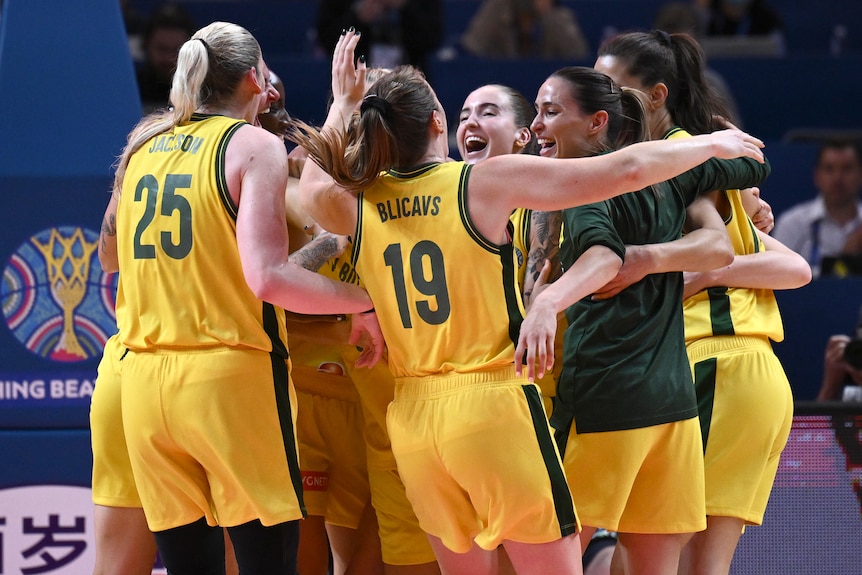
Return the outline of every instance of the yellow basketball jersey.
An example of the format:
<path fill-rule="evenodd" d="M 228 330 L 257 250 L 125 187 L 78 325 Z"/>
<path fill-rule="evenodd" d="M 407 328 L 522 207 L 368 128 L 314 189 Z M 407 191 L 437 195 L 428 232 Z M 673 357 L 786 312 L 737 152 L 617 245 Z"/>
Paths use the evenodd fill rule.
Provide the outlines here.
<path fill-rule="evenodd" d="M 685 335 L 687 344 L 705 337 L 727 335 L 754 335 L 765 336 L 777 342 L 782 341 L 784 337 L 783 326 L 776 299 L 772 290 L 743 288 L 711 287 L 686 299 L 683 303 L 685 326 Z M 739 190 L 725 190 L 731 209 L 730 215 L 725 223 L 736 255 L 754 254 L 766 249 L 756 232 L 755 228 L 745 211 Z M 685 130 L 675 129 L 666 138 L 691 137 Z"/>
<path fill-rule="evenodd" d="M 342 358 L 343 345 L 333 344 L 327 344 L 293 337 L 292 332 L 288 334 L 295 385 L 302 391 L 314 392 L 315 390 L 307 388 L 301 378 L 296 376 L 304 369 L 310 369 L 340 376 L 348 376 L 348 370 Z M 350 261 L 351 244 L 349 242 L 343 254 L 329 259 L 316 271 L 322 275 L 334 280 L 360 285 L 359 278 Z"/>
<path fill-rule="evenodd" d="M 355 266 L 374 303 L 388 347 L 390 367 L 396 378 L 453 372 L 471 372 L 511 365 L 523 309 L 516 279 L 512 244 L 499 245 L 483 237 L 473 226 L 467 208 L 467 184 L 471 168 L 460 161 L 425 165 L 408 172 L 390 171 L 360 196 L 358 223 L 354 249 Z"/>
<path fill-rule="evenodd" d="M 207 348 L 223 346 L 249 348 L 276 352 L 287 358 L 285 321 L 283 311 L 254 297 L 244 278 L 236 238 L 237 209 L 227 189 L 224 165 L 228 140 L 245 122 L 221 116 L 196 115 L 187 122 L 146 142 L 131 158 L 124 179 L 117 217 L 121 288 L 118 292 L 117 318 L 125 346 L 134 350 Z"/>

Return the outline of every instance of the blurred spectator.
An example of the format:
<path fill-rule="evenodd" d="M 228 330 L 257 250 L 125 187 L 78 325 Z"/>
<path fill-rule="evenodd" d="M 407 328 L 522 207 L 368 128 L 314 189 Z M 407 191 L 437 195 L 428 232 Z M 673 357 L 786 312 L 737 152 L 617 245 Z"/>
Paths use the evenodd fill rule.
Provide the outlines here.
<path fill-rule="evenodd" d="M 133 61 L 137 63 L 143 60 L 142 35 L 144 20 L 137 8 L 131 0 L 119 0 L 122 15 L 125 29 L 128 39 L 130 51 Z"/>
<path fill-rule="evenodd" d="M 572 9 L 559 4 L 558 0 L 484 0 L 461 39 L 461 45 L 466 52 L 478 56 L 492 58 L 559 58 L 582 59 L 588 57 L 590 48 Z"/>
<path fill-rule="evenodd" d="M 142 39 L 144 59 L 137 67 L 136 73 L 138 86 L 144 113 L 168 106 L 172 78 L 176 65 L 178 51 L 197 29 L 196 25 L 188 12 L 180 4 L 168 2 L 156 8 L 144 25 Z"/>
<path fill-rule="evenodd" d="M 845 401 L 862 402 L 862 309 L 860 309 L 860 316 L 857 323 L 855 337 L 844 335 L 832 335 L 827 344 L 824 355 L 824 371 L 822 384 L 817 401 Z"/>
<path fill-rule="evenodd" d="M 710 36 L 759 36 L 783 33 L 783 22 L 779 13 L 768 4 L 766 0 L 696 0 L 697 5 L 702 8 L 705 19 L 705 35 Z"/>
<path fill-rule="evenodd" d="M 703 26 L 698 14 L 697 8 L 689 2 L 668 2 L 659 9 L 653 24 L 654 29 L 662 30 L 670 34 L 677 33 L 688 33 L 700 42 L 702 41 Z M 743 121 L 734 97 L 725 79 L 715 70 L 707 66 L 704 70 L 704 74 L 708 82 L 714 89 L 724 104 L 726 109 L 731 115 L 730 119 L 738 128 L 743 128 Z"/>
<path fill-rule="evenodd" d="M 862 206 L 859 195 L 862 190 L 862 147 L 859 142 L 848 140 L 824 141 L 819 150 L 813 178 L 818 194 L 816 198 L 793 207 L 778 217 L 773 235 L 780 241 L 807 259 L 815 275 L 842 275 L 862 273 Z"/>
<path fill-rule="evenodd" d="M 703 23 L 704 39 L 702 43 L 707 54 L 726 57 L 755 55 L 760 56 L 782 56 L 785 51 L 783 20 L 777 11 L 768 4 L 767 0 L 694 0 L 700 12 Z"/>
<path fill-rule="evenodd" d="M 369 66 L 381 68 L 391 68 L 401 64 L 411 64 L 427 73 L 427 58 L 441 45 L 444 35 L 443 0 L 320 0 L 316 25 L 318 44 L 331 56 L 341 32 L 353 26 L 362 34 L 355 53 L 367 56 Z"/>

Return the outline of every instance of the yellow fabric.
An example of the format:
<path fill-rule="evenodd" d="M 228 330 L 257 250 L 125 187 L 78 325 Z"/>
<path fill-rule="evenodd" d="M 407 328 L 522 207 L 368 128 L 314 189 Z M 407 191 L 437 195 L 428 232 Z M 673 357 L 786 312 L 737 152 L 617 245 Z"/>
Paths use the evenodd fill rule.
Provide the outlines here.
<path fill-rule="evenodd" d="M 446 372 L 469 372 L 497 368 L 512 364 L 514 356 L 513 325 L 524 315 L 515 277 L 512 245 L 500 246 L 481 237 L 469 221 L 463 191 L 469 167 L 459 161 L 426 166 L 408 174 L 386 174 L 359 197 L 360 216 L 355 248 L 356 268 L 375 305 L 389 351 L 389 365 L 395 377 L 418 376 Z"/>
<path fill-rule="evenodd" d="M 395 399 L 390 406 L 387 419 L 393 450 L 408 498 L 424 531 L 441 539 L 447 548 L 463 554 L 474 544 L 491 551 L 505 540 L 527 543 L 546 543 L 575 532 L 579 527 L 571 502 L 571 495 L 565 483 L 560 460 L 537 388 L 514 376 L 512 367 L 494 372 L 432 376 L 397 382 Z M 536 401 L 531 405 L 530 394 Z"/>
<path fill-rule="evenodd" d="M 358 528 L 363 511 L 370 500 L 363 433 L 364 421 L 356 392 L 348 378 L 309 370 L 303 373 L 295 368 L 291 376 L 294 381 L 303 381 L 302 387 L 297 384 L 298 415 L 297 426 L 300 468 L 302 473 L 305 504 L 309 515 L 323 516 L 328 523 L 354 529 Z M 345 386 L 353 395 L 352 400 L 334 399 L 332 393 L 316 394 L 302 389 L 330 389 Z"/>
<path fill-rule="evenodd" d="M 686 299 L 683 303 L 686 339 L 687 343 L 714 335 L 728 335 L 724 333 L 716 333 L 714 325 L 716 314 L 715 308 L 720 306 L 716 300 L 726 300 L 734 333 L 738 335 L 763 335 L 779 343 L 784 337 L 783 325 L 773 290 L 738 288 L 714 288 L 709 291 L 702 291 Z M 736 256 L 764 252 L 766 248 L 757 235 L 755 228 L 744 209 L 739 190 L 725 190 L 731 209 L 731 214 L 725 224 Z M 675 130 L 667 139 L 690 137 L 690 134 L 683 130 Z"/>
<path fill-rule="evenodd" d="M 761 525 L 778 467 L 780 456 L 788 440 L 793 418 L 793 398 L 787 377 L 767 338 L 763 337 L 730 336 L 703 339 L 687 347 L 694 373 L 697 364 L 706 360 L 714 361 L 712 394 L 708 402 L 709 410 L 700 414 L 704 426 L 708 428 L 704 454 L 706 491 L 706 511 L 708 515 L 741 518 L 748 524 Z M 709 395 L 709 390 L 698 389 L 698 397 Z"/>
<path fill-rule="evenodd" d="M 532 210 L 524 208 L 519 208 L 514 211 L 510 217 L 513 227 L 513 231 L 512 242 L 514 247 L 517 267 L 517 278 L 518 284 L 523 292 L 530 249 L 530 240 L 531 218 Z"/>
<path fill-rule="evenodd" d="M 303 518 L 301 483 L 295 439 L 296 398 L 293 386 L 289 384 L 286 366 L 264 351 L 217 348 L 213 350 L 190 352 L 129 352 L 123 361 L 122 406 L 125 427 L 136 431 L 126 437 L 135 478 L 150 530 L 159 531 L 189 524 L 205 516 L 209 525 L 234 526 L 259 518 L 265 526 Z"/>
<path fill-rule="evenodd" d="M 102 357 L 98 367 L 96 383 L 91 402 L 90 415 L 91 440 L 93 455 L 92 488 L 93 501 L 98 505 L 113 507 L 142 507 L 133 476 L 123 429 L 123 421 L 121 407 L 121 358 L 125 350 L 120 341 L 119 337 L 115 334 L 107 340 Z"/>
<path fill-rule="evenodd" d="M 372 503 L 376 513 L 383 560 L 387 565 L 417 565 L 434 562 L 436 558 L 425 533 L 421 528 L 410 503 L 406 496 L 404 486 L 396 469 L 383 470 L 369 468 Z"/>
<path fill-rule="evenodd" d="M 577 434 L 572 426 L 563 458 L 567 476 L 581 521 L 585 525 L 628 533 L 689 533 L 705 529 L 703 453 L 697 417 L 687 420 L 629 430 Z"/>
<path fill-rule="evenodd" d="M 245 123 L 221 116 L 195 118 L 145 143 L 131 158 L 125 176 L 117 212 L 118 250 L 121 273 L 117 304 L 117 319 L 124 345 L 135 350 L 162 348 L 184 349 L 222 346 L 251 348 L 270 352 L 274 346 L 273 341 L 286 342 L 284 314 L 257 299 L 246 284 L 238 252 L 235 224 L 236 210 L 225 186 L 224 153 L 230 136 Z M 272 315 L 270 333 L 264 327 L 266 312 Z"/>

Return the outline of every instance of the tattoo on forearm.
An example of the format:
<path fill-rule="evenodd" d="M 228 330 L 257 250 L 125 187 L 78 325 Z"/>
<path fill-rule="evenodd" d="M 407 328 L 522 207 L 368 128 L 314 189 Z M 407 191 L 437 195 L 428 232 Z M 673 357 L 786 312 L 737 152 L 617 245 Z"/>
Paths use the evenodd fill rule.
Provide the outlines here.
<path fill-rule="evenodd" d="M 546 259 L 550 261 L 552 266 L 550 282 L 557 278 L 559 266 L 559 244 L 561 224 L 561 212 L 555 212 L 533 211 L 531 223 L 532 233 L 531 244 L 527 262 L 527 277 L 532 278 L 533 283 L 537 280 Z M 532 285 L 526 286 L 531 293 Z"/>
<path fill-rule="evenodd" d="M 101 230 L 105 235 L 110 236 L 116 236 L 116 227 L 115 214 L 109 214 L 104 218 L 102 225 Z"/>
<path fill-rule="evenodd" d="M 100 251 L 104 254 L 107 250 L 107 238 L 116 236 L 116 214 L 108 214 L 103 220 L 101 228 Z"/>
<path fill-rule="evenodd" d="M 337 254 L 339 250 L 337 238 L 331 235 L 319 237 L 290 255 L 289 260 L 294 263 L 306 269 L 313 271 L 317 271 L 324 263 Z"/>

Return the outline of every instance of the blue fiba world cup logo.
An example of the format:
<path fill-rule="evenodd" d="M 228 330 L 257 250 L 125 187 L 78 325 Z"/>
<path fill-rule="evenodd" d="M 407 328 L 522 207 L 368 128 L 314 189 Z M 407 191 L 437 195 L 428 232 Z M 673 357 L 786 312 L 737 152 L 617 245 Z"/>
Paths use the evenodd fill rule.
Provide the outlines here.
<path fill-rule="evenodd" d="M 116 331 L 115 303 L 118 274 L 106 274 L 101 269 L 96 252 L 99 238 L 96 232 L 81 227 L 65 226 L 41 231 L 21 245 L 10 258 L 3 272 L 2 290 L 0 294 L 6 323 L 13 334 L 28 350 L 43 358 L 60 362 L 77 362 L 100 356 L 107 338 Z"/>

